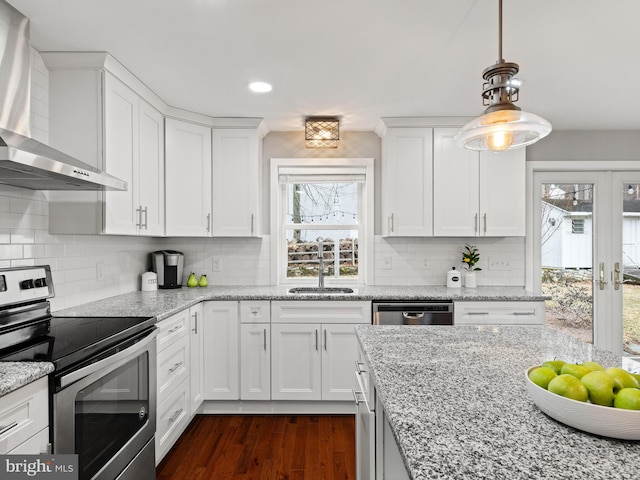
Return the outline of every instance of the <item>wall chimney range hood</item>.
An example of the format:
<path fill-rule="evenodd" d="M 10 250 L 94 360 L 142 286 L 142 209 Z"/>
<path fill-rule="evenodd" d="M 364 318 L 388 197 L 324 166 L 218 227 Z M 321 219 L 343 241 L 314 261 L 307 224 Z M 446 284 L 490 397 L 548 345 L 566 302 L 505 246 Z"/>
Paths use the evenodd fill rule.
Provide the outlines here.
<path fill-rule="evenodd" d="M 0 0 L 0 89 L 3 93 L 0 97 L 0 184 L 4 184 L 37 190 L 127 190 L 126 182 L 103 172 L 32 138 L 30 134 L 30 89 L 31 85 L 30 66 L 29 20 L 4 0 Z"/>

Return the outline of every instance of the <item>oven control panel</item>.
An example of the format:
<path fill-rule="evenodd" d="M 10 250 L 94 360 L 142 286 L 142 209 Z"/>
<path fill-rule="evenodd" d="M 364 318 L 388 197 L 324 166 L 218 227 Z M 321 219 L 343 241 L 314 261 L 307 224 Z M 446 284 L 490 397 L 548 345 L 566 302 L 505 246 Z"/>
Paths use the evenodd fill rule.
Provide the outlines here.
<path fill-rule="evenodd" d="M 36 300 L 43 300 L 54 296 L 53 285 L 50 268 L 47 264 L 46 266 L 23 267 L 0 269 L 0 307 L 29 302 Z"/>

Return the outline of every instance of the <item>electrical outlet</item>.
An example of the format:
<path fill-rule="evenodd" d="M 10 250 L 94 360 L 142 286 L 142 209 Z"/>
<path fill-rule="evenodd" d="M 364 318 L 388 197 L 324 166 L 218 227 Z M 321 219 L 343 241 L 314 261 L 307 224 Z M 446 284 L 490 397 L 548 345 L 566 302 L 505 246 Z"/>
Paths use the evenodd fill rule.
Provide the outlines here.
<path fill-rule="evenodd" d="M 382 263 L 381 268 L 384 269 L 391 269 L 392 267 L 392 260 L 390 256 L 386 256 L 382 258 Z"/>
<path fill-rule="evenodd" d="M 489 270 L 500 271 L 506 271 L 511 270 L 510 258 L 508 257 L 488 256 L 488 262 Z"/>
<path fill-rule="evenodd" d="M 215 272 L 221 272 L 222 270 L 222 259 L 220 258 L 213 258 L 212 263 L 212 271 Z"/>
<path fill-rule="evenodd" d="M 103 262 L 99 262 L 97 263 L 96 264 L 96 278 L 98 281 L 102 281 L 104 278 L 104 271 L 103 273 L 104 268 L 104 264 Z"/>

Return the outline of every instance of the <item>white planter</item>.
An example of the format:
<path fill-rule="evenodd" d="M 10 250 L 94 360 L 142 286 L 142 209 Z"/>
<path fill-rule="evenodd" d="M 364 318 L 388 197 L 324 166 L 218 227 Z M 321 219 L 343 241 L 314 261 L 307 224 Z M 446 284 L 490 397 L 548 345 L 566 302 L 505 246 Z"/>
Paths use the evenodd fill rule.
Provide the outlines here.
<path fill-rule="evenodd" d="M 464 275 L 464 284 L 465 288 L 476 288 L 477 286 L 476 272 L 474 271 L 466 271 Z"/>

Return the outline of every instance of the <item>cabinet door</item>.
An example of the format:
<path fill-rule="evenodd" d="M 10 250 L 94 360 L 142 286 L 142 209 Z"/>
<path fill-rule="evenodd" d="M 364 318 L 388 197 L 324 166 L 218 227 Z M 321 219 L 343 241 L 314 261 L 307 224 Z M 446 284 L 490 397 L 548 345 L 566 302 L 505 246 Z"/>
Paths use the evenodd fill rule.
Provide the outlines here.
<path fill-rule="evenodd" d="M 526 169 L 525 162 L 526 152 L 524 147 L 499 153 L 485 152 L 480 153 L 480 197 L 481 235 L 490 236 L 525 236 L 525 209 Z"/>
<path fill-rule="evenodd" d="M 252 324 L 246 323 L 241 325 L 241 368 L 240 377 L 241 381 L 240 398 L 244 400 L 269 400 L 271 396 L 270 373 L 270 361 L 271 355 L 270 342 L 270 324 L 264 323 L 256 323 Z"/>
<path fill-rule="evenodd" d="M 139 181 L 138 174 L 138 96 L 121 82 L 109 74 L 105 72 L 104 85 L 104 141 L 105 171 L 127 182 L 128 186 L 127 191 L 105 191 L 105 219 L 104 232 L 110 234 L 137 234 L 138 215 L 136 211 L 138 195 L 137 186 Z"/>
<path fill-rule="evenodd" d="M 141 208 L 139 232 L 144 235 L 164 236 L 164 216 L 165 212 L 164 197 L 164 170 L 165 166 L 164 157 L 164 116 L 141 98 L 139 104 L 139 137 L 138 198 L 135 208 Z"/>
<path fill-rule="evenodd" d="M 209 301 L 204 303 L 204 342 L 205 348 L 203 353 L 204 395 L 204 400 L 239 400 L 239 329 L 238 302 L 223 302 Z"/>
<path fill-rule="evenodd" d="M 273 400 L 321 400 L 321 381 L 320 324 L 272 324 L 272 375 L 271 396 Z"/>
<path fill-rule="evenodd" d="M 323 324 L 322 329 L 322 400 L 342 400 L 346 401 L 353 400 L 353 366 L 358 357 L 358 346 L 354 324 Z"/>
<path fill-rule="evenodd" d="M 429 128 L 389 128 L 385 140 L 385 158 L 383 164 L 383 229 L 385 236 L 432 236 L 432 212 L 433 208 L 432 189 L 432 164 L 433 160 L 432 147 L 433 130 Z"/>
<path fill-rule="evenodd" d="M 451 129 L 439 128 L 434 130 L 433 189 L 433 213 L 434 235 L 454 237 L 462 236 L 471 237 L 478 235 L 480 225 L 479 208 L 479 165 L 477 152 L 458 147 L 453 140 L 459 129 Z"/>
<path fill-rule="evenodd" d="M 258 137 L 256 129 L 213 129 L 213 183 L 212 232 L 213 236 L 233 236 L 237 237 L 257 235 L 259 177 Z"/>
<path fill-rule="evenodd" d="M 190 414 L 194 415 L 204 399 L 204 387 L 203 364 L 204 337 L 203 330 L 204 311 L 203 304 L 201 303 L 193 306 L 189 309 L 190 317 L 189 321 L 190 325 Z"/>
<path fill-rule="evenodd" d="M 166 236 L 209 236 L 211 225 L 211 129 L 207 127 L 173 119 L 165 119 L 165 139 L 166 145 L 165 172 Z"/>

